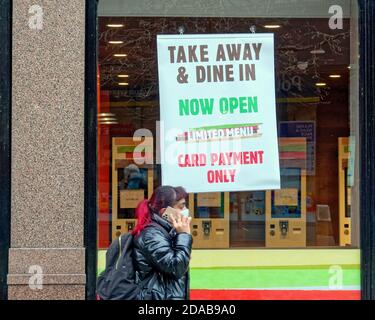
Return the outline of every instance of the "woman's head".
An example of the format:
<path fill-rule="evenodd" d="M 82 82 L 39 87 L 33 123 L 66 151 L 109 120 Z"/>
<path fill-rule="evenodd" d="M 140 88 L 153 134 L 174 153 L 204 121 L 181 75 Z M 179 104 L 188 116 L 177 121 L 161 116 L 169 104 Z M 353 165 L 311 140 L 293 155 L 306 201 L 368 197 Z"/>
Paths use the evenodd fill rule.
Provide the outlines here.
<path fill-rule="evenodd" d="M 183 187 L 178 187 L 174 188 L 176 192 L 176 203 L 175 207 L 181 210 L 183 210 L 187 207 L 186 202 L 186 198 L 187 200 L 188 195 L 186 191 Z"/>
<path fill-rule="evenodd" d="M 167 207 L 173 207 L 179 210 L 179 207 L 184 200 L 187 195 L 186 191 L 181 187 L 175 188 L 171 186 L 160 186 L 155 189 L 150 199 L 151 200 L 143 200 L 138 206 L 136 210 L 137 224 L 132 234 L 137 234 L 144 229 L 145 226 L 151 222 L 152 212 L 161 216 Z"/>
<path fill-rule="evenodd" d="M 155 213 L 159 214 L 159 216 L 162 212 L 161 211 L 169 206 L 172 207 L 176 204 L 177 200 L 177 193 L 175 189 L 171 186 L 161 186 L 157 188 L 156 188 L 151 197 L 149 201 L 148 201 L 150 209 Z"/>

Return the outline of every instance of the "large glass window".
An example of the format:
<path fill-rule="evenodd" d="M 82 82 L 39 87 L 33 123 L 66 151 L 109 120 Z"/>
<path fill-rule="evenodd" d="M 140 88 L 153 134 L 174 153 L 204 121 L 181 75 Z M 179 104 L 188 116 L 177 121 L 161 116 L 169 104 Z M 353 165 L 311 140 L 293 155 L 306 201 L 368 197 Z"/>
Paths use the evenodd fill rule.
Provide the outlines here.
<path fill-rule="evenodd" d="M 332 9 L 323 1 L 289 1 L 285 0 L 267 8 L 262 1 L 238 1 L 230 7 L 220 1 L 195 1 L 152 4 L 148 1 L 138 1 L 135 5 L 128 1 L 100 1 L 99 13 L 98 144 L 98 243 L 99 249 L 106 249 L 115 237 L 135 227 L 135 207 L 140 200 L 149 197 L 154 189 L 161 184 L 161 170 L 157 162 L 159 144 L 157 140 L 158 122 L 160 118 L 156 39 L 157 34 L 177 34 L 182 31 L 189 34 L 275 33 L 276 101 L 281 183 L 281 190 L 190 194 L 187 202 L 193 215 L 192 230 L 195 249 L 337 247 L 341 246 L 358 247 L 359 239 L 358 153 L 358 45 L 356 7 L 355 1 L 342 1 Z M 137 165 L 137 148 L 140 144 L 144 147 L 142 155 L 153 159 L 152 164 Z"/>

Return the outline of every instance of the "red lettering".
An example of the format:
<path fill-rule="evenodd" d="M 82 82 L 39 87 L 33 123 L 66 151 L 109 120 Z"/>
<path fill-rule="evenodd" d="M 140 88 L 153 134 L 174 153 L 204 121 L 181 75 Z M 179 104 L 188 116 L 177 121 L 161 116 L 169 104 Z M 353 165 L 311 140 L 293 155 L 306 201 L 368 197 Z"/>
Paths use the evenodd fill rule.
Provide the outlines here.
<path fill-rule="evenodd" d="M 235 164 L 239 163 L 240 165 L 241 161 L 241 153 L 239 153 L 235 152 L 234 155 L 234 162 Z"/>
<path fill-rule="evenodd" d="M 185 167 L 185 165 L 182 160 L 183 156 L 184 155 L 178 155 L 178 163 L 179 167 Z"/>
<path fill-rule="evenodd" d="M 256 163 L 257 165 L 258 161 L 258 152 L 250 152 L 250 162 L 251 164 Z"/>
<path fill-rule="evenodd" d="M 249 154 L 248 152 L 244 152 L 243 155 L 243 163 L 241 164 L 249 164 Z"/>
<path fill-rule="evenodd" d="M 260 160 L 260 161 L 258 162 L 263 163 L 263 157 L 264 151 L 258 151 L 259 156 Z"/>
<path fill-rule="evenodd" d="M 192 161 L 191 165 L 194 166 L 198 166 L 198 154 L 194 154 L 190 157 L 192 157 Z"/>
<path fill-rule="evenodd" d="M 244 165 L 255 164 L 259 164 L 263 163 L 263 157 L 264 151 L 253 151 L 235 152 L 215 153 L 211 153 L 210 157 L 211 163 L 211 167 L 216 165 L 220 166 L 233 165 L 237 165 L 239 164 Z"/>
<path fill-rule="evenodd" d="M 234 182 L 234 179 L 236 171 L 235 169 L 233 170 L 229 170 L 229 174 L 231 178 L 231 182 Z"/>
<path fill-rule="evenodd" d="M 211 164 L 212 166 L 216 164 L 214 163 L 217 162 L 218 158 L 218 154 L 214 153 L 211 153 L 210 158 L 211 156 Z"/>
<path fill-rule="evenodd" d="M 235 174 L 236 174 L 236 170 L 235 169 L 233 170 L 209 170 L 207 173 L 207 179 L 209 183 L 225 183 L 234 182 Z"/>
<path fill-rule="evenodd" d="M 200 154 L 200 166 L 206 166 L 206 155 L 204 154 Z"/>
<path fill-rule="evenodd" d="M 189 155 L 185 155 L 185 165 L 186 167 L 190 167 L 191 165 L 189 157 Z"/>
<path fill-rule="evenodd" d="M 186 167 L 205 166 L 206 164 L 206 155 L 204 154 L 193 154 L 191 155 L 188 154 L 184 155 L 179 155 L 178 158 L 178 163 L 179 167 Z"/>
<path fill-rule="evenodd" d="M 218 165 L 225 165 L 226 163 L 225 164 L 225 159 L 223 153 L 221 153 L 219 157 L 219 161 Z"/>
<path fill-rule="evenodd" d="M 209 183 L 214 183 L 214 172 L 211 170 L 210 169 L 207 173 L 207 178 Z"/>
<path fill-rule="evenodd" d="M 216 183 L 221 182 L 222 182 L 223 176 L 223 172 L 220 170 L 216 170 L 215 173 L 215 179 Z"/>

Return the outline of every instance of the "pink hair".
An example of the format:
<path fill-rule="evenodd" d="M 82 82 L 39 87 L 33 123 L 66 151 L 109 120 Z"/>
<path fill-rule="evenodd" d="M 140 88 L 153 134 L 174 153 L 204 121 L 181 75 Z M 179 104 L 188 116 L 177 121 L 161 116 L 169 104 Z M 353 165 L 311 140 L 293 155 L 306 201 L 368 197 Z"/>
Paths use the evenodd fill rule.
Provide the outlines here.
<path fill-rule="evenodd" d="M 151 221 L 152 213 L 160 214 L 160 210 L 169 206 L 174 206 L 176 202 L 177 193 L 174 187 L 168 186 L 160 186 L 156 188 L 151 197 L 150 200 L 145 199 L 139 203 L 136 209 L 137 224 L 132 233 L 134 235 L 138 235 Z"/>
<path fill-rule="evenodd" d="M 149 206 L 149 201 L 146 199 L 139 203 L 136 209 L 137 224 L 132 233 L 134 235 L 138 235 L 145 227 L 147 225 L 151 222 L 151 216 Z"/>

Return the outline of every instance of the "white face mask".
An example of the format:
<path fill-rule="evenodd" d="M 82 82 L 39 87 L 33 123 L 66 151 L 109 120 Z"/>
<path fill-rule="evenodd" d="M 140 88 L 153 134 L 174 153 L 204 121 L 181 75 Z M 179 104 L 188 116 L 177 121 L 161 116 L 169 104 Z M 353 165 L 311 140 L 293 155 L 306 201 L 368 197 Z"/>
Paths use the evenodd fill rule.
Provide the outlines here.
<path fill-rule="evenodd" d="M 186 208 L 182 210 L 181 213 L 182 216 L 189 217 L 189 210 L 190 209 Z"/>

